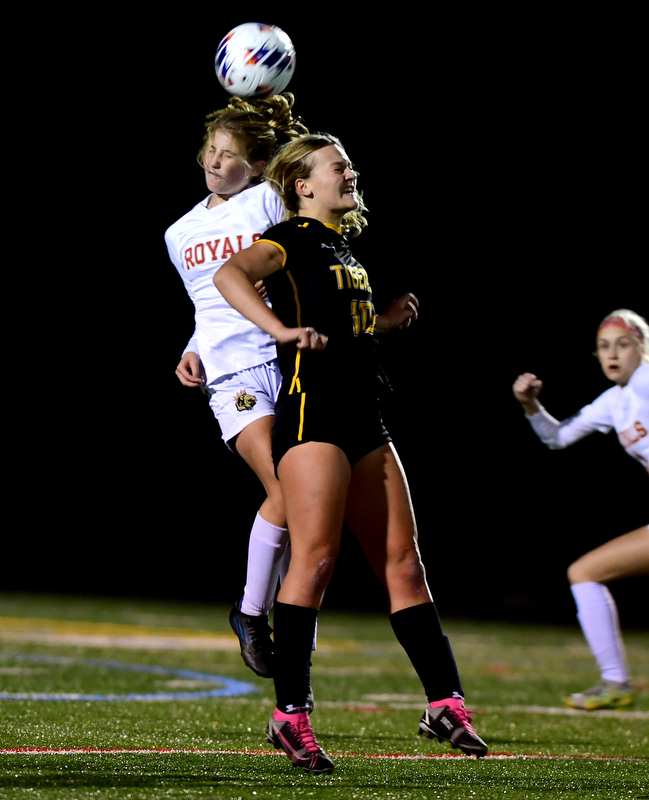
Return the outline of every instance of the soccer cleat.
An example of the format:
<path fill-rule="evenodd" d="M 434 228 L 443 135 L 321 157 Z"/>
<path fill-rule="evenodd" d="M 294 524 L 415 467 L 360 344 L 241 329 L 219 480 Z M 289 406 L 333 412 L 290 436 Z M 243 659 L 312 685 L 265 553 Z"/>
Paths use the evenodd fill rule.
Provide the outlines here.
<path fill-rule="evenodd" d="M 276 708 L 267 727 L 267 740 L 277 749 L 283 749 L 295 767 L 299 767 L 314 774 L 331 773 L 334 768 L 333 763 L 316 741 L 315 735 L 311 726 L 309 714 L 306 709 L 300 709 L 288 715 Z"/>
<path fill-rule="evenodd" d="M 468 755 L 474 755 L 479 758 L 485 756 L 488 749 L 486 744 L 476 733 L 471 724 L 472 719 L 467 711 L 461 698 L 447 698 L 429 704 L 420 720 L 418 733 L 432 739 L 436 738 L 441 742 L 445 740 L 450 742 L 453 748 L 458 748 Z"/>
<path fill-rule="evenodd" d="M 608 709 L 613 709 L 631 706 L 634 700 L 634 692 L 630 682 L 619 682 L 602 679 L 597 685 L 580 693 L 576 693 L 564 698 L 563 703 L 572 708 L 585 710 Z"/>
<path fill-rule="evenodd" d="M 246 665 L 254 672 L 261 677 L 270 678 L 273 674 L 273 644 L 270 636 L 272 629 L 269 625 L 267 615 L 257 616 L 247 615 L 240 611 L 239 607 L 235 606 L 230 613 L 229 618 L 230 625 L 239 639 L 241 654 Z"/>

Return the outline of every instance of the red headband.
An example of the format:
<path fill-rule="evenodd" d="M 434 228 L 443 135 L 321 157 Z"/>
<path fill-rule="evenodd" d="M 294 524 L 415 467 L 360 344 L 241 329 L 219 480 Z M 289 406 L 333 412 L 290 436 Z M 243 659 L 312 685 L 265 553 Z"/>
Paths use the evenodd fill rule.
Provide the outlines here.
<path fill-rule="evenodd" d="M 642 343 L 643 341 L 643 336 L 639 328 L 638 328 L 633 325 L 629 324 L 619 317 L 613 317 L 604 321 L 600 327 L 598 333 L 605 328 L 610 327 L 620 327 L 627 330 Z"/>

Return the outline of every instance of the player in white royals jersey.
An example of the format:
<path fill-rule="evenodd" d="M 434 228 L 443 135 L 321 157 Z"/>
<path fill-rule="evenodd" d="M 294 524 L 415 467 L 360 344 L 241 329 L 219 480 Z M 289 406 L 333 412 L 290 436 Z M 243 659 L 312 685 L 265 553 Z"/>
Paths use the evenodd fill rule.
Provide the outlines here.
<path fill-rule="evenodd" d="M 514 395 L 521 404 L 534 431 L 550 449 L 564 448 L 595 431 L 608 432 L 615 429 L 622 447 L 649 472 L 649 326 L 644 318 L 626 308 L 611 312 L 602 322 L 597 333 L 597 357 L 606 376 L 616 384 L 574 416 L 562 422 L 553 418 L 537 400 L 543 384 L 534 374 L 526 373 L 519 376 L 513 386 Z M 579 558 L 567 570 L 582 630 L 600 668 L 601 680 L 594 688 L 564 698 L 565 705 L 586 710 L 624 707 L 632 704 L 634 696 L 627 669 L 615 602 L 606 584 L 615 579 L 649 574 L 649 527 L 642 527 L 612 540 Z"/>
<path fill-rule="evenodd" d="M 271 432 L 275 403 L 281 380 L 277 367 L 275 341 L 229 306 L 213 284 L 213 275 L 231 255 L 249 246 L 282 217 L 283 211 L 279 198 L 263 180 L 264 167 L 279 146 L 307 130 L 303 124 L 292 116 L 293 96 L 288 93 L 263 100 L 232 98 L 227 107 L 207 116 L 205 137 L 198 157 L 210 194 L 168 229 L 164 236 L 170 256 L 195 307 L 195 330 L 175 371 L 183 386 L 204 390 L 228 447 L 242 456 L 262 482 L 267 495 L 258 512 L 250 534 L 246 582 L 242 598 L 230 614 L 230 622 L 239 639 L 244 662 L 261 677 L 272 676 L 272 646 L 268 616 L 279 583 L 286 571 L 289 554 L 285 512 L 271 456 Z"/>

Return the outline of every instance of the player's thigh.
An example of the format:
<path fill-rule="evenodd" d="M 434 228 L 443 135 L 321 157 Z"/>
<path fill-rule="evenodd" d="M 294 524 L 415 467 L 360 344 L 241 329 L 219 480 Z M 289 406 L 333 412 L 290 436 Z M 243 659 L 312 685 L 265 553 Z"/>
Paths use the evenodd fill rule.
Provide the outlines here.
<path fill-rule="evenodd" d="M 346 521 L 361 545 L 374 570 L 378 575 L 386 564 L 410 557 L 419 559 L 416 526 L 410 493 L 404 472 L 394 447 L 390 444 L 373 451 L 358 462 L 353 469 L 346 512 Z"/>
<path fill-rule="evenodd" d="M 237 436 L 234 442 L 237 451 L 259 478 L 266 489 L 267 493 L 272 490 L 279 490 L 279 485 L 276 477 L 272 455 L 272 431 L 274 416 L 268 415 L 256 419 L 245 427 Z"/>
<path fill-rule="evenodd" d="M 335 445 L 319 442 L 308 442 L 291 448 L 283 455 L 278 465 L 278 471 L 291 542 L 291 558 L 288 572 L 282 583 L 278 598 L 280 602 L 312 608 L 319 608 L 334 570 L 339 550 L 350 471 L 349 463 L 343 452 Z"/>
<path fill-rule="evenodd" d="M 322 442 L 307 442 L 291 448 L 283 456 L 277 468 L 291 539 L 292 559 L 301 559 L 309 554 L 325 550 L 337 551 L 341 535 L 351 471 L 347 458 L 337 446 Z"/>
<path fill-rule="evenodd" d="M 614 539 L 587 553 L 572 564 L 568 572 L 571 584 L 588 581 L 599 582 L 606 582 L 621 578 L 645 575 L 649 574 L 649 528 L 644 526 Z"/>

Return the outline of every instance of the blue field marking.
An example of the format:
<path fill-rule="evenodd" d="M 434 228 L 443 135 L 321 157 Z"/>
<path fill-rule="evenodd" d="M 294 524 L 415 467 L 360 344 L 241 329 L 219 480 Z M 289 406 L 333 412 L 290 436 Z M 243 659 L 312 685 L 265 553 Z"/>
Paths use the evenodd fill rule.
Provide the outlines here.
<path fill-rule="evenodd" d="M 66 693 L 18 693 L 0 692 L 0 700 L 57 700 L 80 701 L 159 701 L 241 696 L 258 691 L 257 687 L 253 684 L 222 676 L 183 669 L 99 659 L 84 659 L 34 654 L 20 654 L 2 653 L 0 659 L 45 664 L 75 664 L 92 667 L 96 667 L 205 681 L 219 685 L 218 689 L 190 692 L 135 694 L 88 694 Z"/>

